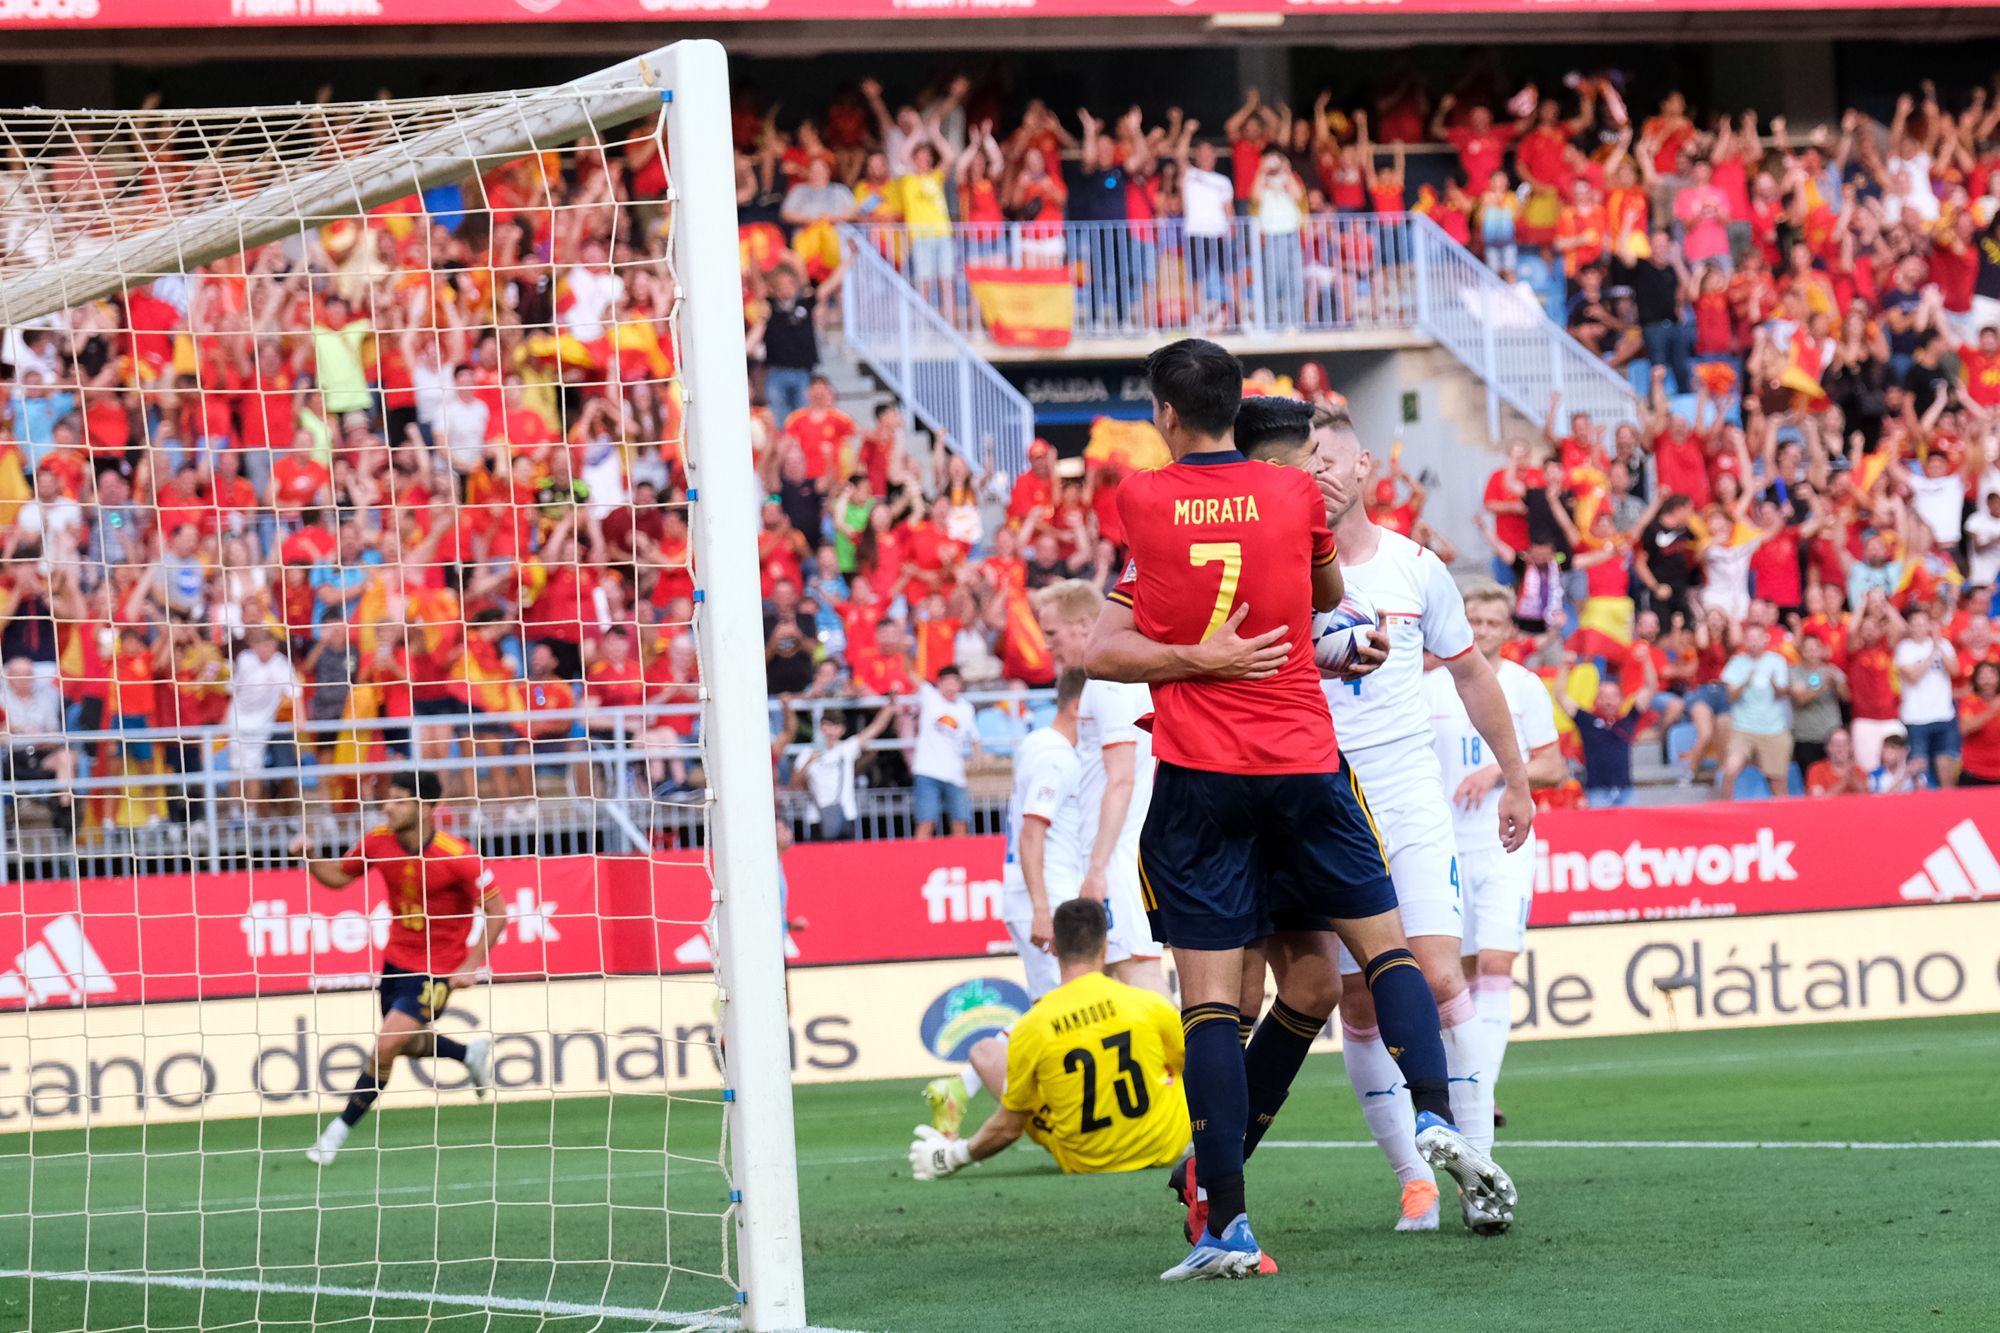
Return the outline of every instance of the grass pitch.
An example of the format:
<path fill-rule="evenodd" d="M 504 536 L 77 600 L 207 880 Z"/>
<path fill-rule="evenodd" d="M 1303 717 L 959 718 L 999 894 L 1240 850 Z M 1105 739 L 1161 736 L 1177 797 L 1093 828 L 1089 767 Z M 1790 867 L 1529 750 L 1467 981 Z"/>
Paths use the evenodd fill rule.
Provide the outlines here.
<path fill-rule="evenodd" d="M 1449 1200 L 1441 1234 L 1392 1235 L 1397 1186 L 1371 1143 L 1334 1057 L 1315 1057 L 1248 1175 L 1257 1234 L 1283 1268 L 1278 1278 L 1166 1288 L 1154 1276 L 1184 1252 L 1163 1171 L 1116 1178 L 1065 1178 L 1031 1145 L 933 1185 L 909 1181 L 903 1150 L 922 1110 L 914 1083 L 802 1087 L 798 1116 L 809 1310 L 816 1325 L 877 1333 L 1425 1326 L 1480 1329 L 1992 1329 L 1992 1240 L 2000 1195 L 2000 1020 L 1982 1017 L 1520 1044 L 1507 1055 L 1500 1151 L 1522 1190 L 1517 1228 L 1492 1241 L 1464 1236 Z M 706 1094 L 684 1100 L 521 1102 L 373 1117 L 325 1173 L 303 1159 L 317 1126 L 305 1117 L 0 1138 L 0 1333 L 175 1328 L 596 1329 L 704 1326 L 696 1312 L 728 1308 L 718 1108 Z"/>

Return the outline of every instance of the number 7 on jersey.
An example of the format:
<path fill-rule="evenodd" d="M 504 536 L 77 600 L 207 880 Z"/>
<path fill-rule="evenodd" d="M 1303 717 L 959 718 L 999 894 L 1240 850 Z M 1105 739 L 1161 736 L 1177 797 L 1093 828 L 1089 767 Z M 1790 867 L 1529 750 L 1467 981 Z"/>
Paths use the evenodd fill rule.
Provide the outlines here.
<path fill-rule="evenodd" d="M 1201 638 L 1204 642 L 1218 630 L 1230 614 L 1239 582 L 1242 568 L 1242 548 L 1239 542 L 1205 542 L 1192 544 L 1189 549 L 1189 562 L 1192 567 L 1199 568 L 1218 562 L 1222 564 L 1222 574 L 1213 611 Z"/>

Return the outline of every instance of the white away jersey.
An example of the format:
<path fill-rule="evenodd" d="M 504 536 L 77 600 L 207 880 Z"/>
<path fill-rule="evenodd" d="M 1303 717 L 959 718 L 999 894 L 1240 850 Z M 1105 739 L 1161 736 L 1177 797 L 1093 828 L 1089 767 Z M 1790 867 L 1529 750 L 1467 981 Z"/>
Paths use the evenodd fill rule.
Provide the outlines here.
<path fill-rule="evenodd" d="M 1077 754 L 1081 765 L 1080 800 L 1084 833 L 1085 865 L 1096 838 L 1106 779 L 1103 752 L 1107 746 L 1134 745 L 1134 787 L 1120 836 L 1121 852 L 1128 845 L 1134 851 L 1151 799 L 1154 767 L 1149 732 L 1138 726 L 1138 720 L 1153 710 L 1150 691 L 1146 684 L 1093 680 L 1086 682 L 1079 705 Z"/>
<path fill-rule="evenodd" d="M 1008 812 L 1006 882 L 1018 883 L 1021 834 L 1025 819 L 1034 818 L 1046 823 L 1044 874 L 1051 907 L 1077 894 L 1087 859 L 1088 846 L 1084 839 L 1082 807 L 1079 798 L 1081 766 L 1076 746 L 1051 727 L 1034 730 L 1017 748 L 1014 758 L 1014 782 Z M 1026 902 L 1024 894 L 1018 909 L 1025 914 Z"/>
<path fill-rule="evenodd" d="M 1446 795 L 1451 798 L 1468 775 L 1493 763 L 1484 741 L 1469 719 L 1450 672 L 1441 668 L 1425 674 L 1423 686 Z M 1553 700 L 1539 677 L 1515 662 L 1503 659 L 1494 670 L 1508 705 L 1516 740 L 1524 758 L 1535 750 L 1557 742 Z M 1498 811 L 1501 790 L 1497 785 L 1473 811 L 1452 802 L 1455 843 L 1461 852 L 1499 849 Z"/>
<path fill-rule="evenodd" d="M 1400 534 L 1381 529 L 1379 546 L 1373 558 L 1359 565 L 1342 564 L 1343 579 L 1370 599 L 1392 643 L 1388 660 L 1373 673 L 1355 682 L 1323 681 L 1341 750 L 1350 752 L 1414 737 L 1428 739 L 1429 717 L 1422 695 L 1423 655 L 1425 649 L 1447 660 L 1471 649 L 1472 637 L 1460 594 L 1445 565 L 1434 553 Z"/>

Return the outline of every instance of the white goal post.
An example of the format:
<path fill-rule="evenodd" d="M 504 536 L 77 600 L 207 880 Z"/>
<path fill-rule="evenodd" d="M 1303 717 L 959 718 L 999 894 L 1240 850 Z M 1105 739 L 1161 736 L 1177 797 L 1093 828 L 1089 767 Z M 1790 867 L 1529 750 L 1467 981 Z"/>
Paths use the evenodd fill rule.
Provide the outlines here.
<path fill-rule="evenodd" d="M 713 902 L 714 972 L 721 1022 L 730 1227 L 742 1327 L 770 1331 L 806 1327 L 785 976 L 766 695 L 755 530 L 757 507 L 745 362 L 726 55 L 716 41 L 681 41 L 561 87 L 486 96 L 209 112 L 0 112 L 0 330 L 23 327 L 162 278 L 182 278 L 211 263 L 454 181 L 496 164 L 662 113 L 668 162 L 669 263 L 677 290 L 670 319 L 684 427 L 694 594 L 693 634 L 700 655 L 701 743 Z M 182 148 L 171 192 L 96 183 L 86 200 L 50 198 L 49 173 L 10 170 L 50 142 L 135 144 L 119 179 L 129 184 L 156 170 L 145 147 L 171 139 Z M 204 152 L 230 169 L 204 174 L 186 165 Z"/>

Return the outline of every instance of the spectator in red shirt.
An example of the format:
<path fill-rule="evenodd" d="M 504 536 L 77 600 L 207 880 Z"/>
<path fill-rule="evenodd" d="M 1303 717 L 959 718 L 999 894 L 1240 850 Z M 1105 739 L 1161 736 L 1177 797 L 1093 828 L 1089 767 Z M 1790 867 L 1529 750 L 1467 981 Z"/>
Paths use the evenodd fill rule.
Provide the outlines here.
<path fill-rule="evenodd" d="M 853 453 L 858 431 L 853 420 L 837 408 L 832 384 L 824 375 L 814 375 L 809 382 L 806 407 L 788 416 L 783 426 L 784 434 L 798 443 L 804 454 L 806 477 L 816 483 L 824 483 L 827 479 L 846 477 L 852 470 Z"/>
<path fill-rule="evenodd" d="M 1968 405 L 1977 412 L 1990 415 L 2000 413 L 2000 327 L 1988 326 L 1979 330 L 1975 343 L 1960 346 L 1958 353 L 1962 375 L 1961 392 Z"/>
<path fill-rule="evenodd" d="M 1979 662 L 1972 672 L 1970 692 L 1959 702 L 1959 728 L 1962 739 L 1962 766 L 1958 783 L 1962 787 L 2000 787 L 2000 663 L 1988 658 Z"/>
<path fill-rule="evenodd" d="M 1870 593 L 1868 604 L 1862 609 L 1846 668 L 1850 685 L 1852 708 L 1852 737 L 1855 762 L 1868 772 L 1880 766 L 1882 741 L 1891 734 L 1902 734 L 1891 627 L 1899 622 L 1878 593 Z"/>
<path fill-rule="evenodd" d="M 273 469 L 272 506 L 281 515 L 297 516 L 302 511 L 325 504 L 331 481 L 331 473 L 315 456 L 310 436 L 300 431 L 291 453 L 278 461 Z"/>
<path fill-rule="evenodd" d="M 1507 448 L 1507 465 L 1491 474 L 1484 490 L 1484 508 L 1491 516 L 1495 533 L 1507 548 L 1517 551 L 1526 550 L 1531 543 L 1525 496 L 1528 490 L 1539 482 L 1539 469 L 1533 465 L 1531 450 L 1526 442 L 1517 439 L 1509 442 Z M 1512 584 L 1513 569 L 1496 558 L 1494 562 L 1494 577 L 1505 585 Z"/>
<path fill-rule="evenodd" d="M 1451 143 L 1456 150 L 1467 187 L 1483 187 L 1497 173 L 1502 172 L 1508 147 L 1521 131 L 1522 123 L 1495 124 L 1490 110 L 1483 105 L 1471 108 L 1462 123 L 1455 126 L 1448 123 L 1449 114 L 1457 104 L 1456 96 L 1447 93 L 1440 100 L 1430 123 L 1431 137 Z"/>
<path fill-rule="evenodd" d="M 1054 504 L 1055 470 L 1055 450 L 1047 441 L 1037 437 L 1028 449 L 1028 470 L 1017 477 L 1013 485 L 1007 512 L 1010 523 L 1017 526 L 1038 510 L 1051 510 Z"/>
<path fill-rule="evenodd" d="M 874 650 L 853 665 L 853 678 L 857 689 L 868 695 L 902 696 L 915 693 L 919 677 L 905 647 L 902 628 L 896 621 L 884 619 L 876 623 Z"/>
<path fill-rule="evenodd" d="M 1807 793 L 1812 797 L 1866 794 L 1869 790 L 1869 773 L 1854 762 L 1852 737 L 1846 728 L 1841 728 L 1831 732 L 1826 741 L 1826 757 L 1812 764 L 1803 776 Z"/>
<path fill-rule="evenodd" d="M 958 567 L 965 554 L 964 546 L 950 538 L 946 531 L 951 507 L 947 499 L 941 498 L 934 502 L 928 515 L 905 525 L 901 540 L 902 556 L 913 565 L 911 595 L 945 591 L 956 582 Z"/>
<path fill-rule="evenodd" d="M 860 447 L 860 466 L 867 476 L 869 493 L 879 499 L 887 495 L 890 456 L 904 449 L 905 420 L 900 408 L 894 401 L 877 405 L 873 429 L 862 439 Z"/>

